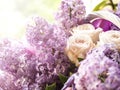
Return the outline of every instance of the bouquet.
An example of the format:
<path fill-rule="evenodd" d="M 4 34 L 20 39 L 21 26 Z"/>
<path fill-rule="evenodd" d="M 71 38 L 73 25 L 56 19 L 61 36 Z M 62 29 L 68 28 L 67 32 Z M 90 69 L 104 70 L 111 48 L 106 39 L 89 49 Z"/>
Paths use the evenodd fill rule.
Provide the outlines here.
<path fill-rule="evenodd" d="M 95 7 L 94 11 L 86 15 L 86 8 L 81 0 L 62 0 L 59 8 L 55 16 L 56 23 L 49 23 L 44 19 L 38 16 L 32 17 L 26 27 L 25 41 L 20 41 L 9 39 L 4 39 L 0 40 L 0 90 L 120 90 L 120 5 L 115 6 L 111 0 L 110 4 L 113 9 L 112 11 L 108 10 L 101 10 L 101 7 L 104 7 L 109 0 L 105 0 Z"/>

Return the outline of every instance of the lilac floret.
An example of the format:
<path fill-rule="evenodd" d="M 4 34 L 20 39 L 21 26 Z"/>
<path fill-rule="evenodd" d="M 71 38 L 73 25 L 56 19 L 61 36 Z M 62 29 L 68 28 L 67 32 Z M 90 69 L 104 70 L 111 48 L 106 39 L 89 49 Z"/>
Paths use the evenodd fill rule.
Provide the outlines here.
<path fill-rule="evenodd" d="M 71 28 L 72 28 L 80 24 L 81 22 L 81 21 L 85 15 L 86 11 L 85 13 L 85 6 L 83 4 L 82 0 L 62 0 L 60 7 L 57 13 L 55 19 L 56 17 L 56 19 L 59 23 L 60 27 L 62 27 L 62 29 L 66 31 L 67 34 L 71 33 L 69 32 Z"/>
<path fill-rule="evenodd" d="M 57 84 L 57 89 L 60 90 L 62 85 L 62 83 L 59 78 L 59 74 L 62 74 L 66 76 L 69 76 L 69 72 L 71 69 L 71 65 L 72 65 L 67 56 L 65 53 L 66 42 L 67 38 L 65 32 L 55 25 L 51 25 L 47 23 L 44 19 L 36 17 L 35 19 L 34 17 L 35 26 L 28 26 L 27 29 L 26 35 L 28 43 L 29 43 L 28 46 L 24 46 L 26 45 L 22 43 L 24 42 L 20 42 L 13 40 L 5 40 L 1 41 L 0 46 L 0 69 L 6 72 L 10 73 L 10 75 L 14 76 L 14 85 L 17 86 L 17 90 L 44 90 L 47 84 L 48 85 L 55 83 Z M 30 43 L 30 45 L 32 46 L 28 47 Z"/>
<path fill-rule="evenodd" d="M 62 41 L 58 44 L 57 40 L 59 40 L 60 38 L 58 39 L 56 35 L 56 39 L 53 38 L 52 40 L 54 40 L 51 42 L 52 44 L 53 41 L 57 43 L 53 43 L 54 44 L 53 46 L 49 45 L 47 46 L 49 47 L 41 47 L 41 48 L 40 52 L 36 54 L 36 58 L 37 56 L 39 60 L 38 60 L 36 64 L 36 68 L 37 72 L 35 81 L 37 82 L 35 83 L 38 83 L 42 89 L 45 88 L 46 84 L 50 85 L 51 84 L 57 82 L 55 83 L 59 85 L 58 86 L 62 85 L 61 84 L 60 80 L 59 79 L 59 74 L 63 74 L 63 75 L 67 76 L 69 75 L 69 71 L 71 67 L 71 63 L 68 58 L 65 54 L 64 49 L 63 47 L 66 45 L 62 44 L 61 45 Z M 57 41 L 54 41 L 55 39 Z M 58 90 L 61 88 L 59 87 L 60 88 Z"/>
<path fill-rule="evenodd" d="M 26 47 L 20 42 L 14 40 L 10 40 L 6 39 L 4 41 L 3 39 L 0 43 L 0 69 L 14 77 L 14 85 L 18 88 L 15 90 L 22 90 L 27 87 L 28 88 L 30 84 L 32 84 L 34 81 L 36 73 L 35 68 L 35 63 L 34 63 L 36 59 L 35 54 L 30 50 Z M 6 89 L 4 90 L 8 90 L 10 89 Z"/>
<path fill-rule="evenodd" d="M 73 90 L 77 90 L 75 88 L 74 86 L 75 86 L 74 83 L 74 74 L 71 76 L 70 76 L 66 83 L 65 83 L 63 88 L 60 90 L 65 90 L 69 87 L 70 87 L 74 88 Z"/>
<path fill-rule="evenodd" d="M 89 52 L 88 53 L 87 58 L 97 58 L 97 60 L 101 60 L 105 58 L 107 58 L 118 63 L 120 63 L 120 52 L 114 47 L 117 47 L 113 44 L 106 44 L 97 48 L 95 48 Z"/>
<path fill-rule="evenodd" d="M 15 77 L 7 72 L 6 72 L 2 70 L 0 70 L 0 90 L 9 90 L 9 89 L 13 90 L 17 90 L 17 86 L 15 86 L 14 81 Z"/>
<path fill-rule="evenodd" d="M 88 62 L 88 60 L 82 61 L 84 62 L 80 64 L 82 65 L 79 67 L 78 73 L 79 71 L 79 76 L 74 77 L 76 78 L 75 81 L 76 89 L 79 90 L 112 90 L 110 89 L 114 90 L 118 90 L 116 89 L 120 87 L 119 82 L 120 84 L 120 69 L 118 63 L 115 62 L 108 59 L 105 59 L 100 61 L 98 60 L 97 62 L 96 58 L 94 62 L 93 58 L 91 62 L 93 62 L 89 65 L 87 64 Z M 79 81 L 77 80 L 78 78 L 79 80 Z M 85 71 L 80 71 L 83 70 Z"/>
<path fill-rule="evenodd" d="M 7 40 L 2 40 L 0 43 L 0 54 L 1 52 L 0 59 L 0 68 L 4 73 L 5 76 L 7 72 L 10 76 L 11 77 L 13 77 L 10 82 L 14 82 L 13 84 L 7 83 L 10 80 L 8 79 L 5 83 L 1 84 L 3 82 L 0 82 L 1 89 L 2 88 L 4 89 L 6 83 L 7 87 L 16 88 L 11 90 L 44 90 L 46 86 L 56 82 L 58 90 L 60 90 L 62 84 L 59 78 L 59 74 L 62 74 L 66 76 L 69 76 L 69 72 L 71 69 L 71 62 L 70 62 L 65 54 L 63 49 L 56 49 L 59 47 L 55 46 L 47 47 L 42 47 L 38 50 L 33 50 L 35 51 L 30 50 L 30 48 L 26 47 L 21 43 L 14 40 L 10 40 L 6 39 Z M 3 80 L 1 76 L 0 79 L 1 80 Z M 6 89 L 4 90 L 8 90 L 10 89 Z M 57 31 L 56 33 L 58 33 Z M 52 50 L 53 49 L 55 50 Z"/>
<path fill-rule="evenodd" d="M 47 22 L 47 21 L 40 17 L 35 17 L 34 16 L 33 21 L 35 25 L 30 25 L 28 24 L 26 33 L 26 37 L 28 42 L 29 43 L 34 47 L 37 49 L 46 48 L 53 49 L 54 52 L 54 49 L 53 48 L 59 49 L 60 51 L 61 47 L 63 52 L 63 48 L 65 48 L 67 38 L 65 32 L 62 30 L 56 25 L 52 25 Z"/>
<path fill-rule="evenodd" d="M 78 71 L 73 75 L 74 77 L 74 82 L 76 90 L 119 90 L 120 88 L 120 64 L 117 62 L 120 60 L 119 56 L 120 58 L 120 53 L 116 50 L 115 46 L 110 44 L 105 44 L 107 45 L 104 45 L 100 47 L 98 47 L 94 49 L 90 52 L 88 54 L 85 60 L 83 60 L 80 64 Z M 65 90 L 64 88 L 63 90 Z"/>
<path fill-rule="evenodd" d="M 32 20 L 33 24 L 32 22 L 32 25 L 28 23 L 28 24 L 26 28 L 26 35 L 27 41 L 33 46 L 38 47 L 42 44 L 40 43 L 46 43 L 47 40 L 52 36 L 53 30 L 53 29 L 52 25 L 51 25 L 44 19 L 40 17 L 33 17 Z"/>

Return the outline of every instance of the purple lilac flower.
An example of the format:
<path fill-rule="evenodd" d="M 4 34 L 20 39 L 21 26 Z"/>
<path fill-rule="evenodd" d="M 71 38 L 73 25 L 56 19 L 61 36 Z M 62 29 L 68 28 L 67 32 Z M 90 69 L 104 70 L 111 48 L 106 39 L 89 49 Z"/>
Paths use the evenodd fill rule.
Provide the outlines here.
<path fill-rule="evenodd" d="M 55 48 L 55 46 L 47 47 L 42 47 L 38 50 L 31 51 L 28 47 L 26 47 L 21 43 L 16 41 L 8 40 L 4 40 L 0 42 L 0 70 L 5 73 L 2 74 L 5 75 L 9 77 L 11 77 L 10 82 L 15 82 L 11 84 L 10 85 L 9 80 L 8 81 L 4 83 L 1 82 L 2 81 L 4 80 L 4 76 L 3 79 L 1 75 L 0 79 L 0 88 L 4 89 L 5 85 L 7 85 L 7 87 L 5 88 L 10 88 L 8 87 L 14 88 L 11 90 L 44 90 L 46 86 L 56 82 L 58 90 L 60 90 L 61 86 L 59 85 L 62 85 L 60 80 L 59 78 L 59 74 L 62 74 L 68 76 L 69 74 L 69 70 L 71 70 L 71 65 L 72 65 L 65 54 L 63 48 L 62 50 L 63 46 L 61 49 L 57 49 L 58 47 Z M 56 34 L 60 33 L 61 34 L 60 32 L 56 32 Z M 57 42 L 53 44 L 57 44 Z M 5 90 L 9 90 L 9 89 L 5 89 Z M 57 39 L 58 38 L 54 39 L 57 40 Z M 62 44 L 61 45 L 62 47 Z"/>
<path fill-rule="evenodd" d="M 2 88 L 5 90 L 9 90 L 9 89 L 4 89 L 4 86 L 5 85 L 7 85 L 8 87 L 5 88 L 11 87 L 12 88 L 13 88 L 12 90 L 24 90 L 24 89 L 30 87 L 28 86 L 34 82 L 34 79 L 36 74 L 35 67 L 35 63 L 34 63 L 36 59 L 35 55 L 32 51 L 28 49 L 20 42 L 14 40 L 10 40 L 6 39 L 5 40 L 1 40 L 0 43 L 0 69 L 4 72 L 3 75 L 5 74 L 10 75 L 7 77 L 12 77 L 11 81 L 10 82 L 9 81 L 9 79 L 5 81 L 9 82 L 3 85 L 1 88 Z M 0 79 L 2 79 L 2 80 L 5 78 L 0 77 Z M 16 87 L 14 88 L 18 88 L 16 89 L 14 89 L 13 85 L 14 86 Z M 11 86 L 8 85 L 11 85 L 11 84 L 8 83 L 11 83 L 13 84 Z M 1 83 L 1 80 L 0 81 Z M 12 82 L 15 82 L 13 83 Z"/>
<path fill-rule="evenodd" d="M 48 47 L 53 50 L 52 46 L 53 47 L 56 49 L 59 49 L 59 51 L 61 47 L 63 52 L 63 48 L 64 49 L 66 45 L 66 41 L 67 37 L 64 31 L 60 29 L 57 25 L 52 25 L 50 24 L 42 18 L 40 17 L 35 17 L 34 16 L 33 21 L 35 24 L 36 25 L 32 25 L 28 24 L 26 33 L 26 37 L 28 42 L 29 43 L 34 47 L 37 49 L 39 49 L 45 47 L 43 48 L 48 48 Z"/>
<path fill-rule="evenodd" d="M 64 51 L 65 51 L 67 37 L 64 30 L 61 30 L 58 26 L 54 24 L 54 25 L 49 24 L 48 22 L 43 19 L 39 17 L 35 17 L 33 21 L 36 24 L 34 25 L 28 25 L 26 34 L 27 40 L 34 48 L 35 49 L 35 53 L 36 57 L 38 60 L 36 60 L 36 69 L 35 69 L 37 72 L 35 78 L 35 84 L 31 86 L 33 90 L 36 88 L 43 90 L 45 87 L 47 83 L 48 85 L 53 83 L 56 82 L 56 84 L 59 84 L 58 86 L 60 86 L 60 82 L 61 83 L 59 79 L 59 74 L 67 75 L 68 77 L 69 72 L 70 67 L 71 69 L 71 63 L 66 55 Z M 59 88 L 60 90 L 60 87 Z"/>
<path fill-rule="evenodd" d="M 62 90 L 65 90 L 70 87 L 72 90 L 77 90 L 75 89 L 75 84 L 74 84 L 74 74 L 68 78 L 67 82 L 64 84 L 64 87 L 62 88 Z M 71 87 L 72 87 L 72 88 Z"/>
<path fill-rule="evenodd" d="M 71 68 L 71 64 L 66 55 L 65 54 L 64 49 L 66 45 L 66 35 L 64 31 L 59 28 L 55 25 L 51 25 L 45 24 L 43 23 L 47 23 L 46 21 L 42 19 L 37 17 L 36 19 L 35 17 L 35 22 L 37 25 L 33 27 L 28 25 L 27 36 L 26 35 L 28 42 L 33 46 L 30 47 L 26 46 L 21 42 L 20 42 L 13 40 L 8 40 L 8 39 L 0 41 L 0 70 L 11 75 L 9 76 L 14 78 L 10 81 L 13 82 L 14 80 L 14 83 L 12 85 L 7 83 L 5 83 L 9 88 L 10 86 L 13 88 L 18 88 L 12 90 L 44 90 L 46 86 L 56 82 L 58 90 L 60 90 L 61 85 L 62 85 L 60 80 L 59 78 L 59 74 L 62 74 L 68 76 Z M 4 84 L 0 84 L 3 85 L 0 87 L 4 89 L 5 85 Z M 0 80 L 4 80 L 4 78 L 0 77 Z M 41 29 L 42 33 L 41 35 L 40 31 Z M 52 27 L 52 29 L 49 28 Z M 5 89 L 8 90 L 10 89 Z"/>
<path fill-rule="evenodd" d="M 2 70 L 0 70 L 0 90 L 9 90 L 9 89 L 13 90 L 17 90 L 17 86 L 15 86 L 14 81 L 14 76 Z"/>
<path fill-rule="evenodd" d="M 113 44 L 106 44 L 104 45 L 94 49 L 89 52 L 88 53 L 87 57 L 90 58 L 88 57 L 93 58 L 97 58 L 98 61 L 98 59 L 101 60 L 105 58 L 103 57 L 106 57 L 113 61 L 117 61 L 116 62 L 120 63 L 120 54 L 116 48 L 117 47 Z"/>
<path fill-rule="evenodd" d="M 68 59 L 64 54 L 64 52 L 60 52 L 56 51 L 55 52 L 53 55 L 52 52 L 46 53 L 44 51 L 44 56 L 47 58 L 42 58 L 42 57 L 40 58 L 41 62 L 39 61 L 37 62 L 36 67 L 37 73 L 36 77 L 36 81 L 40 86 L 41 88 L 45 88 L 45 85 L 48 84 L 48 85 L 56 82 L 56 83 L 60 85 L 59 76 L 59 74 L 63 74 L 63 75 L 67 76 L 69 75 L 69 71 L 67 70 L 70 70 L 71 65 Z"/>
<path fill-rule="evenodd" d="M 55 19 L 56 17 L 57 22 L 58 21 L 61 28 L 66 31 L 66 32 L 69 36 L 70 32 L 69 34 L 70 29 L 80 24 L 81 22 L 81 21 L 85 15 L 86 11 L 85 13 L 85 6 L 84 6 L 82 1 L 80 0 L 62 0 L 60 7 L 57 13 Z"/>
<path fill-rule="evenodd" d="M 38 48 L 41 44 L 42 43 L 46 43 L 46 42 L 51 36 L 53 32 L 53 28 L 52 25 L 51 25 L 44 19 L 40 17 L 33 17 L 30 23 L 29 22 L 26 28 L 26 36 L 27 40 L 33 47 L 37 47 Z M 31 26 L 31 22 L 33 22 L 32 24 Z"/>
<path fill-rule="evenodd" d="M 86 58 L 86 59 L 81 62 L 78 70 L 77 73 L 73 74 L 72 78 L 74 78 L 74 82 L 71 84 L 72 88 L 74 84 L 75 88 L 74 90 L 119 90 L 120 88 L 120 64 L 118 63 L 120 59 L 120 54 L 116 49 L 114 46 L 115 45 L 107 44 L 105 45 L 104 45 L 100 47 L 94 49 L 90 52 L 88 54 Z M 69 83 L 68 81 L 65 85 L 69 85 L 67 83 Z M 67 89 L 65 88 L 61 89 L 63 90 Z M 71 85 L 67 86 L 69 87 Z"/>

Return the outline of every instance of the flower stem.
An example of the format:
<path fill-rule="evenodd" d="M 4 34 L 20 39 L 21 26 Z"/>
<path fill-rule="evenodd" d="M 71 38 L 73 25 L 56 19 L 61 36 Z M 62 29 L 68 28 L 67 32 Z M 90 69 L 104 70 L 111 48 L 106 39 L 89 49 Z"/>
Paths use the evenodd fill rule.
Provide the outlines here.
<path fill-rule="evenodd" d="M 115 6 L 112 0 L 109 0 L 111 4 L 113 10 L 115 10 Z"/>

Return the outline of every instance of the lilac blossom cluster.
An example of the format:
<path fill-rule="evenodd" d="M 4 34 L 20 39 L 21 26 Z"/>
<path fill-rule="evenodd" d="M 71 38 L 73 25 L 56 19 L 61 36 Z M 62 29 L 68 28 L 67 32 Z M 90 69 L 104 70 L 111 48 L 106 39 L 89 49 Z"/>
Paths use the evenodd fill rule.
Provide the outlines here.
<path fill-rule="evenodd" d="M 0 41 L 0 90 L 45 90 L 46 86 L 46 85 L 50 85 L 54 83 L 56 83 L 56 90 L 60 90 L 63 84 L 60 80 L 59 75 L 61 74 L 65 76 L 69 76 L 70 72 L 72 72 L 72 65 L 64 51 L 66 50 L 64 50 L 66 46 L 67 37 L 69 33 L 69 30 L 75 26 L 80 25 L 81 21 L 85 14 L 85 8 L 81 0 L 63 0 L 61 3 L 60 9 L 57 14 L 56 18 L 59 23 L 55 24 L 50 24 L 44 19 L 40 17 L 33 17 L 31 22 L 27 25 L 26 36 L 27 46 L 22 42 L 17 41 L 13 40 L 9 40 L 7 39 Z M 6 82 L 5 78 L 7 78 Z"/>
<path fill-rule="evenodd" d="M 32 44 L 30 45 L 37 49 L 48 48 L 52 50 L 56 49 L 58 50 L 59 48 L 59 51 L 63 51 L 64 47 L 65 49 L 67 37 L 64 31 L 59 28 L 56 24 L 50 24 L 44 19 L 40 17 L 34 17 L 33 16 L 32 21 L 34 24 L 31 25 L 31 22 L 29 25 L 29 22 L 26 28 L 26 36 L 28 43 Z"/>
<path fill-rule="evenodd" d="M 36 74 L 35 67 L 35 63 L 34 63 L 36 59 L 35 54 L 29 49 L 25 47 L 24 46 L 22 43 L 14 40 L 10 40 L 6 39 L 5 40 L 1 40 L 0 43 L 0 72 L 1 70 L 0 79 L 0 88 L 2 88 L 2 90 L 10 90 L 8 89 L 15 90 L 24 90 L 26 87 L 26 90 L 28 90 L 28 85 L 32 84 L 34 82 L 35 74 Z M 2 80 L 3 82 L 6 78 L 6 82 L 3 83 Z"/>
<path fill-rule="evenodd" d="M 82 1 L 80 0 L 62 0 L 60 7 L 57 13 L 55 19 L 56 17 L 56 20 L 60 23 L 58 23 L 63 30 L 65 30 L 68 35 L 71 34 L 69 32 L 71 29 L 72 28 L 81 24 L 81 20 L 82 20 L 84 16 L 85 18 L 85 12 L 86 14 L 85 7 L 86 6 L 84 6 Z"/>
<path fill-rule="evenodd" d="M 36 85 L 40 87 L 38 88 L 41 90 L 45 89 L 45 86 L 56 82 L 56 84 L 59 84 L 58 86 L 60 86 L 60 82 L 61 83 L 59 79 L 59 74 L 63 74 L 63 75 L 67 76 L 69 75 L 69 71 L 71 67 L 71 63 L 68 58 L 65 54 L 64 50 L 66 46 L 66 42 L 67 38 L 65 32 L 58 27 L 54 23 L 54 25 L 49 24 L 48 22 L 43 19 L 39 17 L 35 17 L 33 21 L 35 23 L 32 27 L 32 25 L 28 25 L 26 34 L 28 42 L 34 47 L 35 47 L 36 57 L 38 60 L 36 62 L 36 71 L 37 71 L 35 80 L 37 84 L 32 87 L 35 88 L 36 88 Z M 56 87 L 59 88 L 60 90 L 60 87 Z"/>
<path fill-rule="evenodd" d="M 81 62 L 78 70 L 77 73 L 73 74 L 68 80 L 62 90 L 67 90 L 67 87 L 72 87 L 73 89 L 74 90 L 119 90 L 120 88 L 120 63 L 119 65 L 120 57 L 120 52 L 117 51 L 119 50 L 116 50 L 115 46 L 110 44 L 106 44 L 100 47 L 98 47 L 90 51 L 87 56 L 86 59 Z"/>
<path fill-rule="evenodd" d="M 32 17 L 30 22 L 28 22 L 26 29 L 26 36 L 27 40 L 30 44 L 36 48 L 40 48 L 39 47 L 42 43 L 46 43 L 47 41 L 51 36 L 53 32 L 53 28 L 52 25 L 51 25 L 44 19 L 38 16 L 34 16 L 36 17 Z"/>
<path fill-rule="evenodd" d="M 32 25 L 28 25 L 26 33 L 27 43 L 28 41 L 28 46 L 22 42 L 7 39 L 3 40 L 0 41 L 0 72 L 4 74 L 0 77 L 0 88 L 4 90 L 9 90 L 10 87 L 11 89 L 12 90 L 45 90 L 46 85 L 50 85 L 54 83 L 58 84 L 57 85 L 56 89 L 60 90 L 61 86 L 62 88 L 62 83 L 60 80 L 59 75 L 61 74 L 67 76 L 69 76 L 69 72 L 71 69 L 71 65 L 72 65 L 64 51 L 64 50 L 66 46 L 66 40 L 67 38 L 65 32 L 55 25 L 52 25 L 48 24 L 48 22 L 43 19 L 39 17 L 35 17 L 33 21 L 35 23 L 32 27 Z M 1 80 L 2 81 L 6 80 L 5 79 L 5 76 L 4 75 L 8 76 L 8 80 L 2 84 Z M 9 82 L 14 82 L 10 84 Z"/>

